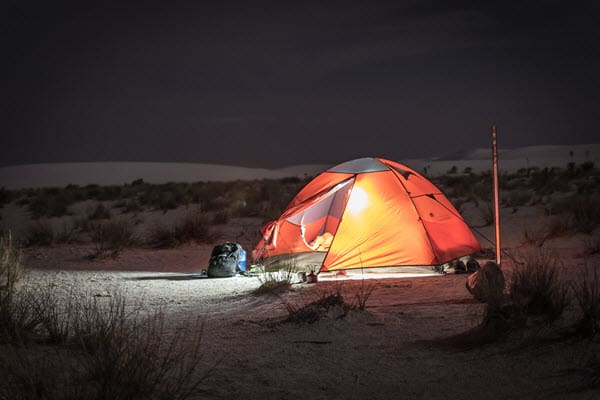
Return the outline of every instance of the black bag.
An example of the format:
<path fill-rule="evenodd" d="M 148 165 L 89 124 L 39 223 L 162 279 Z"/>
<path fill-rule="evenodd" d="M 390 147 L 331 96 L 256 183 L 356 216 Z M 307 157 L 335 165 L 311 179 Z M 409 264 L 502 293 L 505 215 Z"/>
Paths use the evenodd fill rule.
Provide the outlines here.
<path fill-rule="evenodd" d="M 221 245 L 218 245 L 213 248 L 207 271 L 207 275 L 210 277 L 230 277 L 235 276 L 238 272 L 238 258 L 242 247 L 236 243 L 228 242 Z"/>

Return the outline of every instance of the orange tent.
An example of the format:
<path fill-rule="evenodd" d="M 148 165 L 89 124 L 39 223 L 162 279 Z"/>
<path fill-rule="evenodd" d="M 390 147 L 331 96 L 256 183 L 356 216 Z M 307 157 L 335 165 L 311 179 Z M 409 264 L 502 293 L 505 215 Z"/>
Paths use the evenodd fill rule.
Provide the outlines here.
<path fill-rule="evenodd" d="M 361 158 L 340 164 L 320 174 L 300 191 L 277 220 L 268 223 L 261 228 L 262 238 L 253 251 L 254 261 L 266 264 L 279 264 L 281 260 L 293 259 L 299 264 L 321 271 L 329 271 L 362 268 L 383 267 L 410 267 L 436 266 L 478 251 L 480 246 L 462 217 L 437 187 L 419 173 L 399 163 L 379 158 Z"/>

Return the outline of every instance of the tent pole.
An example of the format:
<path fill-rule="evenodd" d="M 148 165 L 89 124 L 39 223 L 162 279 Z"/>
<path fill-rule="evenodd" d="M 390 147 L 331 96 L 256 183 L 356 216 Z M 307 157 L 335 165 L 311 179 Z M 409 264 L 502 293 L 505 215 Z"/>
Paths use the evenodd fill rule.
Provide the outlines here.
<path fill-rule="evenodd" d="M 491 127 L 492 139 L 492 150 L 493 170 L 494 212 L 495 234 L 495 253 L 496 263 L 499 267 L 501 263 L 501 249 L 500 226 L 499 196 L 498 160 L 497 145 L 497 131 L 496 126 L 494 123 Z"/>

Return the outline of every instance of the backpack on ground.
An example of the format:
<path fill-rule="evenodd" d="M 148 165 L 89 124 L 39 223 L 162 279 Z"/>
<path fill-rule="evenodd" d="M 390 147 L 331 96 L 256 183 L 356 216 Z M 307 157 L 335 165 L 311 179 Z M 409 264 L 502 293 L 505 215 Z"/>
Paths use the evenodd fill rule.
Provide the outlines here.
<path fill-rule="evenodd" d="M 223 243 L 225 244 L 218 245 L 213 248 L 207 271 L 207 275 L 210 277 L 231 277 L 236 275 L 240 270 L 238 263 L 240 260 L 242 253 L 245 253 L 240 244 L 229 242 Z M 244 267 L 245 265 L 245 256 L 244 258 Z"/>

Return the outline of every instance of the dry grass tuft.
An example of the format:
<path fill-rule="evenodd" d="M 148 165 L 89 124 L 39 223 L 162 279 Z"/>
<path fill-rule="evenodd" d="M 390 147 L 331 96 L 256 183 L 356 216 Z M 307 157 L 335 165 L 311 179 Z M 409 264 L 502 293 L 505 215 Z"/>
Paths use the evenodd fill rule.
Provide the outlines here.
<path fill-rule="evenodd" d="M 134 244 L 136 241 L 131 224 L 124 220 L 116 220 L 92 224 L 90 234 L 91 238 L 95 245 L 94 252 L 89 256 L 92 258 L 107 256 L 116 257 L 125 248 Z"/>
<path fill-rule="evenodd" d="M 355 301 L 354 306 L 359 310 L 365 310 L 368 302 L 372 294 L 375 289 L 375 285 L 371 284 L 365 284 L 365 280 L 363 279 L 359 288 L 354 297 Z"/>
<path fill-rule="evenodd" d="M 582 195 L 575 196 L 572 200 L 571 205 L 571 211 L 573 215 L 573 224 L 577 232 L 587 233 L 588 234 L 593 232 L 600 224 L 600 207 L 597 206 L 600 204 L 600 195 L 597 194 L 592 196 Z"/>
<path fill-rule="evenodd" d="M 339 288 L 331 292 L 327 292 L 321 293 L 320 297 L 315 301 L 311 302 L 300 307 L 296 307 L 290 304 L 285 304 L 289 315 L 283 322 L 304 323 L 312 323 L 316 322 L 330 314 L 336 314 L 335 318 L 343 318 L 351 308 L 345 301 Z"/>
<path fill-rule="evenodd" d="M 48 246 L 52 245 L 55 239 L 55 233 L 52 226 L 48 221 L 42 220 L 38 220 L 28 226 L 23 244 L 26 246 Z"/>
<path fill-rule="evenodd" d="M 578 283 L 573 283 L 572 287 L 577 306 L 581 314 L 580 318 L 575 325 L 576 332 L 584 337 L 592 338 L 600 333 L 600 272 L 597 266 L 591 265 L 585 265 L 582 275 L 582 280 Z"/>
<path fill-rule="evenodd" d="M 318 299 L 300 307 L 287 303 L 285 304 L 289 315 L 283 322 L 306 323 L 313 323 L 324 318 L 337 319 L 344 318 L 349 312 L 359 310 L 364 312 L 368 301 L 375 288 L 372 284 L 366 285 L 364 279 L 354 295 L 352 301 L 347 301 L 343 293 L 344 289 L 342 284 L 337 284 L 332 288 L 328 290 L 320 292 Z"/>
<path fill-rule="evenodd" d="M 266 295 L 264 294 L 276 295 L 291 289 L 292 285 L 297 274 L 296 264 L 287 262 L 279 266 L 282 268 L 271 272 L 263 271 L 258 274 L 257 277 L 261 285 L 253 291 L 254 295 Z"/>
<path fill-rule="evenodd" d="M 14 292 L 15 286 L 22 276 L 21 255 L 20 251 L 15 248 L 13 243 L 10 231 L 7 236 L 0 237 L 0 293 L 7 292 L 5 293 L 10 293 Z"/>
<path fill-rule="evenodd" d="M 561 265 L 557 259 L 542 251 L 529 254 L 525 259 L 524 264 L 516 267 L 513 273 L 510 288 L 510 296 L 513 304 L 522 309 L 528 315 L 543 317 L 545 321 L 552 322 L 561 317 L 564 310 L 570 302 L 568 286 L 566 282 L 562 280 L 560 275 Z"/>
<path fill-rule="evenodd" d="M 27 314 L 39 316 L 32 328 L 37 333 L 36 342 L 24 341 L 22 337 L 15 338 L 0 354 L 0 372 L 4 378 L 0 383 L 0 398 L 11 399 L 35 398 L 62 399 L 185 399 L 198 394 L 200 386 L 207 373 L 202 367 L 201 341 L 203 326 L 199 320 L 184 322 L 181 326 L 171 327 L 165 322 L 165 314 L 162 309 L 148 314 L 143 313 L 141 304 L 132 310 L 121 291 L 114 291 L 106 298 L 98 298 L 85 294 L 74 294 L 74 290 L 67 291 L 66 296 L 60 295 L 53 286 L 46 288 L 37 288 L 35 299 L 19 297 L 20 306 L 31 309 Z"/>
<path fill-rule="evenodd" d="M 584 257 L 587 257 L 600 253 L 600 235 L 597 235 L 583 240 L 583 250 L 581 255 Z"/>

